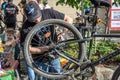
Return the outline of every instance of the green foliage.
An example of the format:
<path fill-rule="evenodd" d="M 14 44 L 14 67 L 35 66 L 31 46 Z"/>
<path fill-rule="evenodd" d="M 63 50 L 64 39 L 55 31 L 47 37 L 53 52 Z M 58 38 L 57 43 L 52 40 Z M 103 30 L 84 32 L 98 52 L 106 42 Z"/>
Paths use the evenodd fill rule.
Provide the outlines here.
<path fill-rule="evenodd" d="M 58 0 L 56 4 L 57 5 L 67 5 L 73 8 L 79 9 L 83 9 L 82 8 L 81 4 L 84 6 L 85 7 L 90 7 L 92 5 L 90 0 L 84 0 L 84 3 L 81 3 L 82 2 L 82 0 Z"/>
<path fill-rule="evenodd" d="M 63 54 L 68 55 L 73 58 L 78 58 L 79 52 L 79 44 L 77 43 L 73 43 L 69 44 L 65 46 L 64 47 L 64 51 L 65 53 Z"/>
<path fill-rule="evenodd" d="M 112 42 L 114 41 L 109 40 L 97 41 L 97 40 L 93 42 L 93 46 L 91 50 L 92 56 L 91 55 L 91 60 L 94 61 L 98 60 L 100 56 L 105 56 L 115 51 L 117 47 L 118 48 L 120 49 L 120 43 Z M 72 43 L 70 44 L 65 46 L 64 48 L 64 52 L 67 52 L 63 54 L 68 55 L 73 58 L 78 58 L 79 52 L 79 48 L 80 48 L 78 43 Z M 111 60 L 114 61 L 120 61 L 120 55 L 115 57 Z M 88 41 L 87 44 L 87 52 L 88 54 L 89 45 Z"/>
<path fill-rule="evenodd" d="M 90 0 L 58 0 L 56 4 L 57 5 L 67 5 L 73 8 L 75 8 L 81 10 L 82 8 L 82 6 L 85 8 L 88 7 L 90 7 L 92 4 Z M 120 0 L 113 0 L 115 1 L 111 4 L 117 6 L 120 4 Z M 83 3 L 81 2 L 84 1 Z M 84 5 L 80 5 L 82 4 Z"/>
<path fill-rule="evenodd" d="M 119 4 L 120 6 L 120 0 L 113 0 L 115 1 L 111 4 L 114 5 L 115 5 L 117 8 Z"/>
<path fill-rule="evenodd" d="M 110 40 L 105 40 L 107 41 L 102 40 L 104 41 L 97 41 L 93 44 L 92 51 L 92 55 L 91 59 L 94 61 L 98 59 L 100 55 L 101 56 L 105 56 L 113 52 L 118 48 L 120 48 L 120 43 L 116 43 Z M 115 60 L 120 61 L 120 56 L 118 56 L 112 59 L 115 61 L 117 61 Z"/>
<path fill-rule="evenodd" d="M 109 53 L 114 51 L 114 49 L 113 49 L 115 45 L 114 42 L 107 40 L 109 41 L 102 41 L 97 44 L 96 48 L 96 52 L 97 52 L 103 55 L 107 55 Z"/>
<path fill-rule="evenodd" d="M 43 5 L 44 4 L 48 2 L 48 0 L 42 0 Z"/>

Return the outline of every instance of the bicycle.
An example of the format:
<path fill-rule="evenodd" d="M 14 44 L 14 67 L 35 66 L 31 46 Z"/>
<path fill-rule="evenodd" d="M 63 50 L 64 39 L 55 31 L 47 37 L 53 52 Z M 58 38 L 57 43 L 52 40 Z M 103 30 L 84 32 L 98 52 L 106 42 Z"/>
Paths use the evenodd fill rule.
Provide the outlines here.
<path fill-rule="evenodd" d="M 113 75 L 112 80 L 120 80 L 120 65 L 115 71 Z"/>
<path fill-rule="evenodd" d="M 92 27 L 91 36 L 90 38 L 86 38 L 84 39 L 79 31 L 72 25 L 60 20 L 56 19 L 52 19 L 43 21 L 34 26 L 34 27 L 28 34 L 25 41 L 24 48 L 25 53 L 25 57 L 29 66 L 39 75 L 45 76 L 45 77 L 58 79 L 59 78 L 64 78 L 68 76 L 72 76 L 73 73 L 75 78 L 81 75 L 83 76 L 82 80 L 84 80 L 84 77 L 87 77 L 92 75 L 95 71 L 94 65 L 95 66 L 102 63 L 119 54 L 120 50 L 119 49 L 113 53 L 106 56 L 94 62 L 89 62 L 91 55 L 91 51 L 90 51 L 92 47 L 93 39 L 95 37 L 120 37 L 120 35 L 102 34 L 103 35 L 97 34 L 95 34 L 95 30 L 97 18 L 97 11 L 99 6 L 104 6 L 109 7 L 111 6 L 109 2 L 102 0 L 91 0 L 95 7 L 95 12 L 93 16 Z M 48 56 L 53 60 L 55 59 L 54 54 L 55 54 L 61 57 L 66 59 L 67 61 L 67 62 L 63 67 L 62 65 L 62 70 L 63 72 L 61 73 L 47 72 L 40 68 L 34 63 L 34 59 L 31 54 L 29 48 L 30 45 L 33 44 L 34 44 L 35 47 L 48 46 L 48 44 L 44 44 L 45 39 L 49 39 L 50 42 L 54 44 L 52 45 L 50 45 L 50 49 L 47 54 L 46 53 L 43 57 L 47 55 Z M 47 31 L 48 29 L 45 27 L 48 26 L 52 26 L 52 28 L 54 24 L 54 29 L 56 33 L 54 37 L 57 37 L 57 39 L 55 42 L 50 39 L 49 37 L 51 36 L 51 32 Z M 89 52 L 88 56 L 86 58 L 86 48 L 85 43 L 86 41 L 90 41 L 90 45 Z M 64 28 L 68 29 L 67 30 L 67 32 L 65 32 L 66 36 L 64 36 L 64 40 L 61 40 L 59 36 L 64 33 Z M 75 71 L 79 68 L 80 68 L 80 72 L 76 74 L 75 75 Z M 48 64 L 50 62 L 46 62 L 45 65 L 48 65 L 49 67 L 53 67 Z M 39 38 L 36 40 L 33 38 L 35 37 Z M 38 44 L 33 43 L 33 41 L 37 42 Z M 38 57 L 35 58 L 39 58 L 39 55 Z M 43 36 L 45 37 L 42 37 Z"/>

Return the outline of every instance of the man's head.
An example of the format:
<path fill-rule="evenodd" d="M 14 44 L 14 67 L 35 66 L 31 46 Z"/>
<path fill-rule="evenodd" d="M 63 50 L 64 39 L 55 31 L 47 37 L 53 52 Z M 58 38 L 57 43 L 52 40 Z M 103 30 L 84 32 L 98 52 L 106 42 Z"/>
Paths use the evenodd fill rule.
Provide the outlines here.
<path fill-rule="evenodd" d="M 26 16 L 28 21 L 33 22 L 34 22 L 39 18 L 42 16 L 39 6 L 35 1 L 31 1 L 27 3 L 26 3 L 24 7 L 24 12 Z"/>

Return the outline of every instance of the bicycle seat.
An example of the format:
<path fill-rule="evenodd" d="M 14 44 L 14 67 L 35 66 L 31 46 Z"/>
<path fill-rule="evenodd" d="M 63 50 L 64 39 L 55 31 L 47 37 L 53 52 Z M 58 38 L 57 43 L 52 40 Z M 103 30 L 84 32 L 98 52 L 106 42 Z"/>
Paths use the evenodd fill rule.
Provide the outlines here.
<path fill-rule="evenodd" d="M 102 6 L 111 7 L 110 1 L 108 0 L 91 0 L 92 3 L 96 6 Z"/>

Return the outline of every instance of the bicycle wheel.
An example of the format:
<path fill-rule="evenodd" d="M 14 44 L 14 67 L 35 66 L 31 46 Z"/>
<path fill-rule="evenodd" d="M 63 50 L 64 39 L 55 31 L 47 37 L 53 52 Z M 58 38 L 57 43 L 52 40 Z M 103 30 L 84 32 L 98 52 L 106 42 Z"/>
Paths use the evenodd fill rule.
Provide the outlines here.
<path fill-rule="evenodd" d="M 115 71 L 113 75 L 111 80 L 120 80 L 120 65 Z"/>
<path fill-rule="evenodd" d="M 15 74 L 16 80 L 21 80 L 20 75 L 17 69 L 15 69 Z"/>
<path fill-rule="evenodd" d="M 24 46 L 25 56 L 25 57 L 27 61 L 28 65 L 30 65 L 37 74 L 40 75 L 50 78 L 62 78 L 71 74 L 73 74 L 76 69 L 77 69 L 78 65 L 82 63 L 84 56 L 86 49 L 85 51 L 85 46 L 84 42 L 81 42 L 79 41 L 83 39 L 80 33 L 73 25 L 69 24 L 66 22 L 62 20 L 54 19 L 49 19 L 51 20 L 46 20 L 39 23 L 35 25 L 31 31 L 29 33 L 26 38 Z M 44 62 L 45 64 L 45 65 L 49 66 L 49 67 L 54 69 L 55 67 L 51 65 L 47 64 L 51 61 L 53 61 L 55 58 L 53 56 L 57 55 L 57 57 L 61 57 L 66 59 L 66 64 L 60 68 L 61 70 L 62 68 L 62 73 L 52 72 L 46 71 L 41 68 L 38 67 L 35 63 L 35 58 L 40 59 L 40 58 L 44 58 L 46 55 L 50 57 L 52 57 L 50 61 L 49 60 L 45 60 L 49 62 Z M 48 43 L 50 43 L 54 44 L 55 47 L 51 50 L 50 50 L 42 56 L 33 57 L 33 55 L 31 55 L 29 48 L 30 45 L 34 45 L 34 47 L 39 47 L 48 45 Z M 48 28 L 52 28 L 52 33 L 50 32 Z M 71 64 L 67 64 L 68 62 Z M 47 39 L 47 43 L 46 41 Z M 51 36 L 53 37 L 50 37 Z M 54 38 L 56 39 L 53 39 Z"/>

